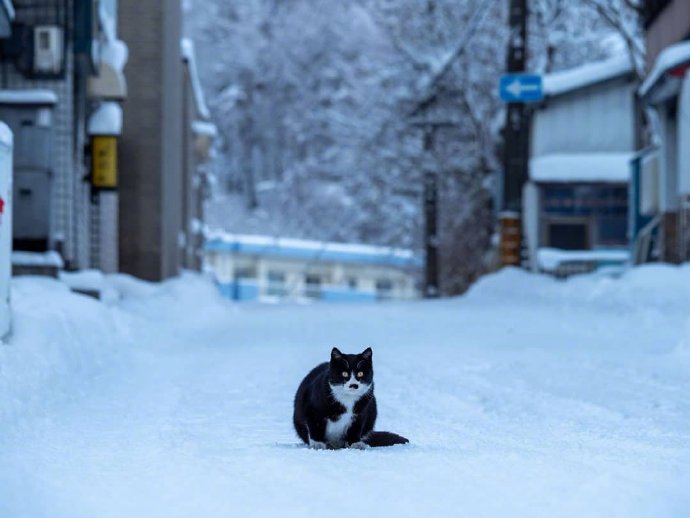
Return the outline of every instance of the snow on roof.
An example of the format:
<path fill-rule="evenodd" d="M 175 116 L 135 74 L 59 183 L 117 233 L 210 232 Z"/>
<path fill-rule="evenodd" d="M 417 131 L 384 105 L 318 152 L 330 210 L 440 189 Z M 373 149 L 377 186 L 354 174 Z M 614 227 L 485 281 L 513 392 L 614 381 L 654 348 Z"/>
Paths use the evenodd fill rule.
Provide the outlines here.
<path fill-rule="evenodd" d="M 25 252 L 13 251 L 11 257 L 12 265 L 48 267 L 54 267 L 59 269 L 65 267 L 61 255 L 55 251 L 39 252 Z"/>
<path fill-rule="evenodd" d="M 13 135 L 10 129 L 4 122 L 0 121 L 0 143 L 11 147 L 13 143 Z"/>
<path fill-rule="evenodd" d="M 690 41 L 684 41 L 668 47 L 663 50 L 657 58 L 650 72 L 639 89 L 639 94 L 644 97 L 666 72 L 670 69 L 685 63 L 690 62 Z"/>
<path fill-rule="evenodd" d="M 117 102 L 103 102 L 89 118 L 88 123 L 88 135 L 120 135 L 122 130 L 122 108 Z"/>
<path fill-rule="evenodd" d="M 213 123 L 205 121 L 200 120 L 196 120 L 192 122 L 192 131 L 197 134 L 207 136 L 212 138 L 217 135 L 217 127 Z"/>
<path fill-rule="evenodd" d="M 530 161 L 530 179 L 536 182 L 596 182 L 623 183 L 629 181 L 630 173 L 630 162 L 634 155 L 631 151 L 622 153 L 591 153 L 557 154 L 534 157 Z"/>
<path fill-rule="evenodd" d="M 6 90 L 0 89 L 0 104 L 48 104 L 52 105 L 58 103 L 58 97 L 52 90 L 44 89 L 33 89 L 11 90 Z"/>
<path fill-rule="evenodd" d="M 11 1 L 12 0 L 2 0 L 2 4 L 4 5 L 5 9 L 10 20 L 14 20 L 15 16 L 15 10 Z"/>
<path fill-rule="evenodd" d="M 183 58 L 187 63 L 196 105 L 200 115 L 206 119 L 210 118 L 210 113 L 204 96 L 199 77 L 196 62 L 194 44 L 192 40 L 188 38 L 182 38 L 180 42 L 181 53 Z"/>
<path fill-rule="evenodd" d="M 360 244 L 352 244 L 283 238 L 260 235 L 231 234 L 220 231 L 210 231 L 206 237 L 205 249 L 211 251 L 223 251 L 256 255 L 269 255 L 314 261 L 330 262 L 369 263 L 402 267 L 421 266 L 421 261 L 411 250 Z"/>
<path fill-rule="evenodd" d="M 630 73 L 634 70 L 632 62 L 630 58 L 627 54 L 621 54 L 605 60 L 585 64 L 578 67 L 545 75 L 543 80 L 544 88 L 544 93 L 548 96 L 553 96 L 562 94 L 606 81 Z"/>
<path fill-rule="evenodd" d="M 103 3 L 99 7 L 99 20 L 105 36 L 105 42 L 101 48 L 101 59 L 112 66 L 112 68 L 118 72 L 122 72 L 127 61 L 128 57 L 128 47 L 123 41 L 117 38 L 116 28 L 116 24 L 113 18 L 107 11 Z"/>
<path fill-rule="evenodd" d="M 539 248 L 537 252 L 537 261 L 539 266 L 542 270 L 551 271 L 555 270 L 564 263 L 573 262 L 595 262 L 602 266 L 613 265 L 619 265 L 629 261 L 630 255 L 628 250 L 603 249 L 601 250 L 565 250 L 553 248 Z"/>

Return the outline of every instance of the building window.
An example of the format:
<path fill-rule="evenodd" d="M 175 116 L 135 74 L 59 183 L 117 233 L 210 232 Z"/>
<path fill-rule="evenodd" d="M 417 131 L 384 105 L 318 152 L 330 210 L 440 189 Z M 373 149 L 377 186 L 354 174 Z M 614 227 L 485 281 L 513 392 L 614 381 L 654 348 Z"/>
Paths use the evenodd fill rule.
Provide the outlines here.
<path fill-rule="evenodd" d="M 588 233 L 588 227 L 586 222 L 549 222 L 547 228 L 547 246 L 565 250 L 585 250 L 590 248 Z"/>
<path fill-rule="evenodd" d="M 597 227 L 597 236 L 595 245 L 604 246 L 624 246 L 627 242 L 627 219 L 624 217 L 602 217 L 598 220 Z"/>
<path fill-rule="evenodd" d="M 317 299 L 321 298 L 321 280 L 320 276 L 313 274 L 307 274 L 305 277 L 305 295 L 310 298 Z"/>
<path fill-rule="evenodd" d="M 252 267 L 240 267 L 235 269 L 234 276 L 236 281 L 240 281 L 252 279 L 256 279 L 256 269 Z"/>
<path fill-rule="evenodd" d="M 267 275 L 267 294 L 273 296 L 282 297 L 286 296 L 287 292 L 286 281 L 286 277 L 284 273 L 275 271 L 269 271 Z"/>
<path fill-rule="evenodd" d="M 376 288 L 377 298 L 380 300 L 388 300 L 392 298 L 393 292 L 393 281 L 389 279 L 380 279 L 376 281 Z"/>
<path fill-rule="evenodd" d="M 350 290 L 356 290 L 358 287 L 358 281 L 356 277 L 348 277 L 347 281 L 347 285 Z"/>

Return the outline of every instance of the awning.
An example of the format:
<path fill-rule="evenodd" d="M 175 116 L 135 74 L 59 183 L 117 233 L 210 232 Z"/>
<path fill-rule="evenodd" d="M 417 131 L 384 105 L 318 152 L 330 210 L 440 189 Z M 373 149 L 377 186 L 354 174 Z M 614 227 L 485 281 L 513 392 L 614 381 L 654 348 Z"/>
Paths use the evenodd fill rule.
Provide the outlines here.
<path fill-rule="evenodd" d="M 639 89 L 638 93 L 648 102 L 652 104 L 656 104 L 665 100 L 678 94 L 682 80 L 690 66 L 690 41 L 685 41 L 668 47 L 661 52 L 657 58 L 649 74 Z"/>
<path fill-rule="evenodd" d="M 530 180 L 539 183 L 628 183 L 630 176 L 630 162 L 634 155 L 631 151 L 621 153 L 587 153 L 557 154 L 534 157 L 530 161 Z"/>
<path fill-rule="evenodd" d="M 54 91 L 46 89 L 34 89 L 12 90 L 6 90 L 0 89 L 0 104 L 9 105 L 7 104 L 24 105 L 53 105 L 57 103 L 58 97 Z"/>

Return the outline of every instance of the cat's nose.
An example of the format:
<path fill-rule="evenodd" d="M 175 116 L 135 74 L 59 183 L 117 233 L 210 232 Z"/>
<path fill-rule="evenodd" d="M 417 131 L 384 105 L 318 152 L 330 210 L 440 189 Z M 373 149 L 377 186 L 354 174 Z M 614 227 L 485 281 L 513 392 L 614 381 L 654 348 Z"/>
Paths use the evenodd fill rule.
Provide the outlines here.
<path fill-rule="evenodd" d="M 358 384 L 354 383 L 349 385 L 349 388 L 353 389 L 357 389 L 358 388 Z"/>

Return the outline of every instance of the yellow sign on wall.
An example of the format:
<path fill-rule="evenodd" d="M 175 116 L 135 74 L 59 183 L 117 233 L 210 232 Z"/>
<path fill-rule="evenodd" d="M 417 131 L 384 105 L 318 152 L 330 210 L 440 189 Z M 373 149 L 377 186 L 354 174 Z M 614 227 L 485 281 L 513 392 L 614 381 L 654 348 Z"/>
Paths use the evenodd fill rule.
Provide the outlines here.
<path fill-rule="evenodd" d="M 113 136 L 94 136 L 92 139 L 92 170 L 91 172 L 92 186 L 97 189 L 113 189 L 117 188 L 117 137 Z"/>

